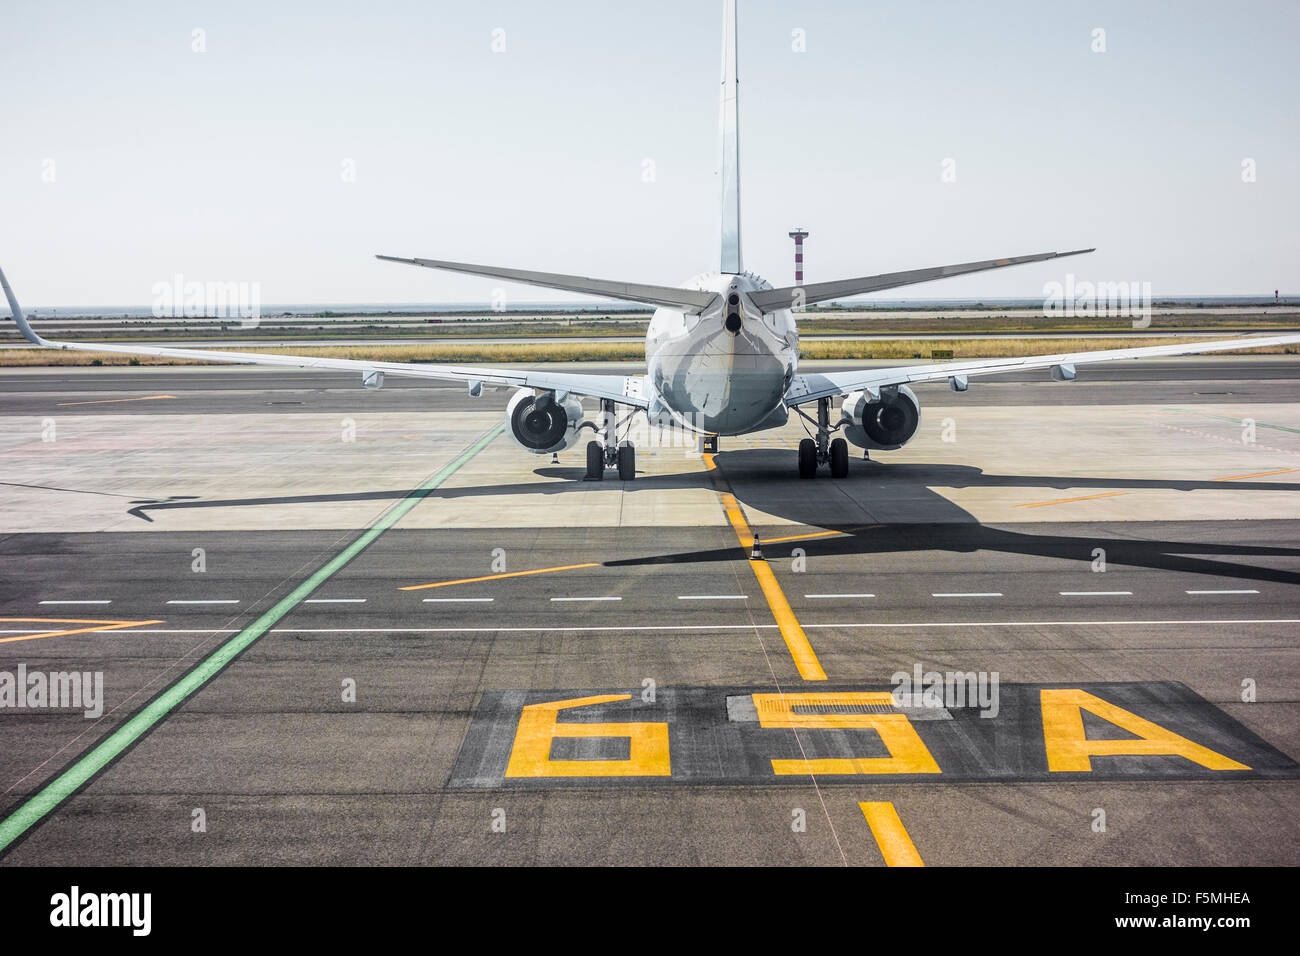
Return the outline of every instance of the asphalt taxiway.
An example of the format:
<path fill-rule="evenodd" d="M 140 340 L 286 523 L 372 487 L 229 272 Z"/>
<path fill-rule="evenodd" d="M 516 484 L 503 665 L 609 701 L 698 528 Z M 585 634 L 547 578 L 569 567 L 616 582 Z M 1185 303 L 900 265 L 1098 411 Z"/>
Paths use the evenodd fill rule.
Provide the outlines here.
<path fill-rule="evenodd" d="M 376 394 L 337 374 L 236 369 L 40 369 L 0 373 L 0 670 L 103 672 L 104 715 L 90 720 L 70 708 L 0 708 L 0 863 L 135 863 L 1058 864 L 1296 864 L 1300 741 L 1300 363 L 1266 357 L 1110 365 L 1067 385 L 1025 375 L 974 383 L 966 394 L 922 388 L 923 430 L 905 450 L 854 463 L 846 481 L 793 477 L 798 427 L 723 442 L 712 459 L 673 436 L 646 433 L 635 482 L 583 482 L 580 446 L 551 461 L 527 456 L 500 433 L 506 392 L 471 400 L 461 387 L 396 381 Z M 914 668 L 997 676 L 1001 712 L 988 718 L 971 706 L 900 707 L 878 696 Z"/>

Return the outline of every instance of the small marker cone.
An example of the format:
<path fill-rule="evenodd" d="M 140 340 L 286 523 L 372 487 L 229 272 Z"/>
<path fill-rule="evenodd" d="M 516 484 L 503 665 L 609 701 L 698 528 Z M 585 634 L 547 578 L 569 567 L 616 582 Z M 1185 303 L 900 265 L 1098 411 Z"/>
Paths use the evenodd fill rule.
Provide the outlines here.
<path fill-rule="evenodd" d="M 750 560 L 764 560 L 761 548 L 761 543 L 758 535 L 756 533 L 753 538 Z"/>

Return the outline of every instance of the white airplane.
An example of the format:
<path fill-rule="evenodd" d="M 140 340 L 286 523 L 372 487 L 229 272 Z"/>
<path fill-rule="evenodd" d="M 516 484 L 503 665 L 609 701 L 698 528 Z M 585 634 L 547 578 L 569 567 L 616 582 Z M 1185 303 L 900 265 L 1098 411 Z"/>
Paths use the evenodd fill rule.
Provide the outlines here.
<path fill-rule="evenodd" d="M 836 479 L 849 474 L 849 442 L 865 450 L 897 450 L 917 435 L 921 406 L 908 384 L 947 379 L 954 390 L 965 391 L 969 377 L 1024 369 L 1049 369 L 1054 380 L 1074 380 L 1078 364 L 1124 359 L 1193 354 L 1300 342 L 1300 335 L 1249 338 L 1175 345 L 826 373 L 798 373 L 798 332 L 793 310 L 806 305 L 967 274 L 1084 253 L 1092 249 L 1020 256 L 780 288 L 743 269 L 741 254 L 736 1 L 725 0 L 721 103 L 719 232 L 716 269 L 673 287 L 427 259 L 378 256 L 382 260 L 657 306 L 646 335 L 647 375 L 619 376 L 351 360 L 45 340 L 35 332 L 25 318 L 2 271 L 0 280 L 16 323 L 28 341 L 51 348 L 159 356 L 241 364 L 359 371 L 366 388 L 380 388 L 386 375 L 464 381 L 475 397 L 485 385 L 518 388 L 505 409 L 510 435 L 527 451 L 544 456 L 575 445 L 586 427 L 596 436 L 587 446 L 587 479 L 600 479 L 607 468 L 615 468 L 622 481 L 635 478 L 635 449 L 618 438 L 619 429 L 640 411 L 658 424 L 677 426 L 699 434 L 713 451 L 719 436 L 741 435 L 782 426 L 792 408 L 816 428 L 816 436 L 798 443 L 798 473 L 811 479 L 824 464 Z M 599 401 L 598 420 L 587 420 L 580 396 Z M 840 400 L 839 418 L 832 422 L 831 400 Z M 805 404 L 816 404 L 815 419 L 802 409 Z M 620 421 L 616 409 L 621 406 L 632 411 Z"/>

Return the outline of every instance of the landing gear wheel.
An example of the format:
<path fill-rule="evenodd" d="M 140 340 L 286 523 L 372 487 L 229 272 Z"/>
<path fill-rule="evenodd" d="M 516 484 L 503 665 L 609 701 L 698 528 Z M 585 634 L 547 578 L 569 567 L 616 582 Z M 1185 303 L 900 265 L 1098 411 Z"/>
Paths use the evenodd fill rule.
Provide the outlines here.
<path fill-rule="evenodd" d="M 592 441 L 587 444 L 586 450 L 587 470 L 585 480 L 594 481 L 602 480 L 604 468 L 604 450 L 600 442 Z"/>
<path fill-rule="evenodd" d="M 800 478 L 810 479 L 815 477 L 818 463 L 816 442 L 810 438 L 806 438 L 800 441 L 798 449 L 798 468 Z"/>
<path fill-rule="evenodd" d="M 830 465 L 832 478 L 841 479 L 847 477 L 849 468 L 848 443 L 844 438 L 837 438 L 830 442 Z"/>
<path fill-rule="evenodd" d="M 621 481 L 630 481 L 635 479 L 635 448 L 631 445 L 622 445 L 618 448 L 617 461 L 618 474 Z"/>

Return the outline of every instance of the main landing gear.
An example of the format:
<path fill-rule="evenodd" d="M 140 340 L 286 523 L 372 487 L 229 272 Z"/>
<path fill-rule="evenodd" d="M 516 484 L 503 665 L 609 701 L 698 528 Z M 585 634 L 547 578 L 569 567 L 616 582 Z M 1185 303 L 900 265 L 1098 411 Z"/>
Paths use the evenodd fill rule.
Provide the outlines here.
<path fill-rule="evenodd" d="M 818 399 L 817 437 L 800 440 L 798 452 L 798 468 L 801 479 L 815 479 L 819 465 L 829 464 L 832 478 L 839 479 L 847 477 L 849 465 L 848 444 L 844 438 L 830 439 L 829 409 L 830 398 Z"/>
<path fill-rule="evenodd" d="M 605 470 L 616 468 L 620 481 L 630 481 L 635 479 L 635 448 L 628 442 L 617 443 L 616 431 L 615 403 L 609 400 L 601 400 L 601 417 L 604 427 L 597 430 L 601 440 L 590 441 L 586 447 L 586 481 L 598 481 L 603 479 Z"/>

